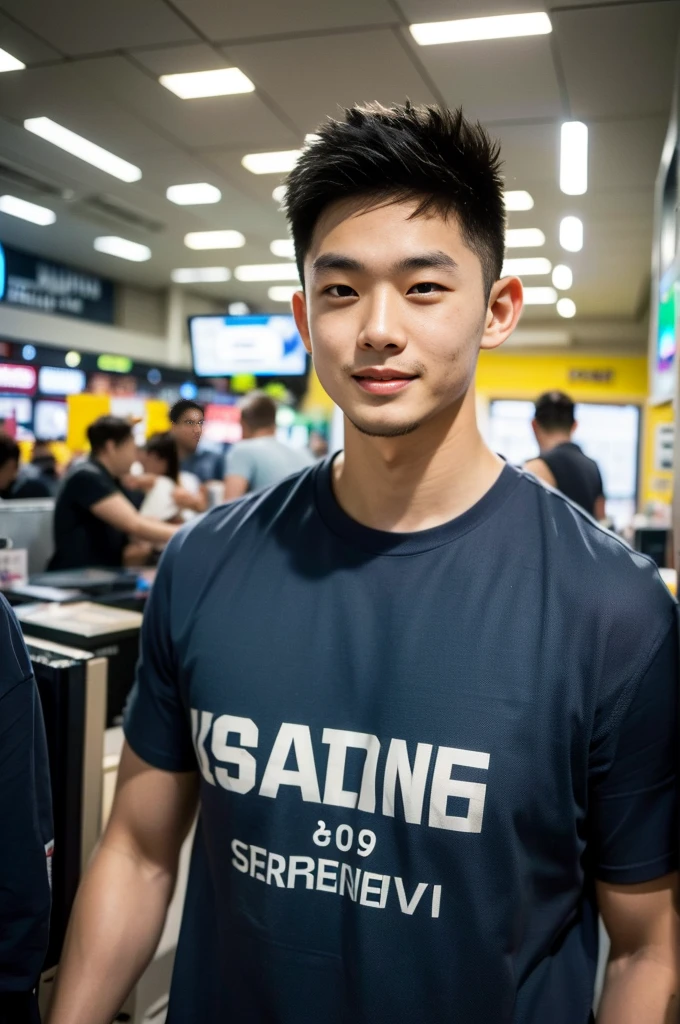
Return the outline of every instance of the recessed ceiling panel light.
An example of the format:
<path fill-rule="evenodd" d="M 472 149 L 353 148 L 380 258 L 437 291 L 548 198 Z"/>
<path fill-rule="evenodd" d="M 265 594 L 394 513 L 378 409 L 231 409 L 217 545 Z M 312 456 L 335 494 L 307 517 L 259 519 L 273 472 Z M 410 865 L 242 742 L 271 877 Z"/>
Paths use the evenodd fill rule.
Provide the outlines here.
<path fill-rule="evenodd" d="M 22 62 L 3 49 L 0 49 L 0 72 L 7 72 L 9 71 L 25 69 L 26 65 Z"/>
<path fill-rule="evenodd" d="M 552 274 L 552 282 L 555 287 L 560 290 L 566 290 L 572 287 L 573 279 L 573 274 L 571 268 L 565 265 L 558 265 L 554 267 Z"/>
<path fill-rule="evenodd" d="M 298 269 L 295 263 L 285 264 L 250 265 L 244 265 L 236 267 L 234 274 L 237 280 L 245 282 L 284 281 L 295 281 L 299 279 Z"/>
<path fill-rule="evenodd" d="M 294 294 L 301 289 L 299 285 L 288 286 L 290 285 L 285 285 L 283 286 L 273 286 L 268 289 L 268 296 L 270 300 L 275 302 L 290 303 Z"/>
<path fill-rule="evenodd" d="M 551 262 L 546 258 L 539 257 L 533 258 L 529 257 L 527 258 L 518 258 L 505 260 L 502 270 L 502 276 L 517 275 L 536 275 L 549 274 L 552 268 Z"/>
<path fill-rule="evenodd" d="M 276 239 L 270 245 L 270 250 L 274 256 L 290 259 L 294 259 L 295 255 L 294 242 L 290 239 Z"/>
<path fill-rule="evenodd" d="M 184 237 L 184 242 L 187 247 L 196 250 L 234 248 L 239 248 L 245 245 L 245 238 L 242 233 L 234 230 L 217 230 L 211 231 L 190 232 Z"/>
<path fill-rule="evenodd" d="M 211 204 L 219 202 L 221 198 L 221 193 L 219 189 L 209 183 L 202 182 L 198 183 L 186 184 L 172 186 L 167 189 L 166 194 L 167 199 L 178 205 L 192 205 Z"/>
<path fill-rule="evenodd" d="M 531 210 L 534 206 L 534 202 L 533 198 L 529 192 L 522 190 L 515 190 L 504 192 L 504 198 L 506 210 L 510 212 Z"/>
<path fill-rule="evenodd" d="M 293 169 L 301 155 L 301 150 L 280 151 L 248 154 L 243 157 L 241 162 L 243 167 L 252 173 L 259 175 L 273 173 L 287 173 Z"/>
<path fill-rule="evenodd" d="M 545 245 L 545 235 L 540 229 L 530 228 L 523 228 L 521 229 L 507 229 L 505 241 L 507 248 L 536 247 Z"/>
<path fill-rule="evenodd" d="M 524 289 L 524 305 L 551 305 L 555 303 L 558 297 L 555 289 L 551 287 L 530 287 Z"/>
<path fill-rule="evenodd" d="M 583 246 L 583 224 L 579 217 L 569 216 L 562 219 L 559 231 L 559 238 L 561 246 L 566 250 L 572 252 L 577 252 L 581 250 Z"/>
<path fill-rule="evenodd" d="M 11 195 L 1 195 L 0 200 L 0 212 L 43 226 L 52 225 L 56 220 L 56 214 L 51 210 L 42 206 L 32 203 Z"/>
<path fill-rule="evenodd" d="M 247 303 L 240 301 L 230 302 L 228 306 L 228 314 L 232 316 L 245 316 L 250 314 L 251 310 Z"/>
<path fill-rule="evenodd" d="M 410 26 L 410 32 L 417 43 L 422 46 L 442 44 L 549 34 L 552 30 L 550 18 L 545 12 L 528 13 L 463 19 L 415 24 Z"/>
<path fill-rule="evenodd" d="M 143 262 L 149 260 L 152 254 L 150 249 L 146 246 L 117 236 L 101 236 L 94 239 L 94 247 L 97 251 L 120 258 L 136 262 Z"/>
<path fill-rule="evenodd" d="M 228 282 L 231 278 L 231 272 L 228 268 L 222 267 L 200 267 L 198 268 L 180 268 L 174 269 L 171 273 L 172 282 L 179 283 L 220 282 Z"/>
<path fill-rule="evenodd" d="M 196 72 L 162 75 L 159 79 L 160 84 L 181 98 L 188 99 L 237 94 L 249 93 L 254 91 L 255 87 L 251 80 L 238 68 L 232 67 Z"/>
<path fill-rule="evenodd" d="M 46 117 L 25 119 L 24 126 L 27 130 L 71 154 L 117 178 L 129 183 L 137 181 L 142 178 L 142 172 L 139 168 Z"/>
<path fill-rule="evenodd" d="M 563 193 L 571 195 L 580 195 L 586 193 L 588 181 L 588 128 L 584 123 L 577 121 L 563 123 L 561 129 L 560 176 L 560 188 Z"/>
<path fill-rule="evenodd" d="M 573 318 L 576 314 L 576 306 L 572 299 L 564 297 L 559 299 L 556 305 L 557 312 L 561 317 L 568 318 Z"/>
<path fill-rule="evenodd" d="M 305 141 L 304 139 L 306 145 L 311 145 L 317 142 L 321 139 L 320 135 L 316 133 L 309 133 L 305 135 Z"/>
<path fill-rule="evenodd" d="M 280 185 L 275 188 L 272 193 L 272 198 L 277 204 L 281 204 L 285 200 L 286 194 L 286 185 Z"/>

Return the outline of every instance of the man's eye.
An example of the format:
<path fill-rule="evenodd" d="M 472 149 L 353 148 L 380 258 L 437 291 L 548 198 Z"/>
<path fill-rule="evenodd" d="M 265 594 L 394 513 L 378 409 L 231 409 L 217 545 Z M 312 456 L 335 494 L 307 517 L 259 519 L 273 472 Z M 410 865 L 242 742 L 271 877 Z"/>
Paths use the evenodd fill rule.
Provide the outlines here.
<path fill-rule="evenodd" d="M 326 293 L 332 297 L 341 298 L 351 297 L 357 294 L 349 285 L 335 285 L 326 289 Z"/>
<path fill-rule="evenodd" d="M 444 291 L 445 289 L 440 285 L 433 282 L 424 282 L 413 286 L 409 291 L 409 294 L 419 294 L 423 295 L 428 294 L 432 294 L 437 291 Z"/>

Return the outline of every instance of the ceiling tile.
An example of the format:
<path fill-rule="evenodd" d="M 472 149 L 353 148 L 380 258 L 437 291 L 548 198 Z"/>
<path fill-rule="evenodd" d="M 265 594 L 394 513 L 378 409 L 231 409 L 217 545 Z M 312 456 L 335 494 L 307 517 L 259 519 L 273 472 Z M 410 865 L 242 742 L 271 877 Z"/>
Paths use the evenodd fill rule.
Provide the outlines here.
<path fill-rule="evenodd" d="M 208 44 L 202 42 L 185 45 L 131 50 L 130 55 L 136 63 L 141 65 L 156 76 L 167 74 L 176 74 L 197 71 L 210 70 L 228 65 L 218 49 Z"/>
<path fill-rule="evenodd" d="M 680 21 L 680 2 L 673 0 L 658 2 L 651 1 L 644 3 L 561 11 L 554 14 L 555 37 L 564 70 L 573 118 L 582 118 L 657 113 L 668 109 L 673 85 L 674 66 Z"/>
<path fill-rule="evenodd" d="M 667 126 L 666 117 L 595 123 L 591 125 L 589 137 L 589 173 L 592 188 L 602 190 L 614 188 L 649 188 L 650 206 L 653 202 L 653 188 L 657 173 Z"/>
<path fill-rule="evenodd" d="M 545 9 L 545 4 L 540 0 L 529 3 L 525 0 L 493 0 L 493 2 L 480 3 L 480 0 L 398 0 L 398 6 L 410 23 L 416 23 L 459 19 L 494 15 L 504 15 Z"/>
<path fill-rule="evenodd" d="M 32 32 L 22 27 L 1 12 L 0 13 L 0 38 L 3 48 L 25 64 L 29 65 L 44 61 L 59 59 L 61 54 Z"/>
<path fill-rule="evenodd" d="M 356 103 L 377 100 L 386 104 L 402 102 L 408 97 L 415 102 L 432 102 L 434 97 L 402 47 L 395 33 L 389 30 L 363 31 L 363 33 L 230 46 L 224 49 L 231 63 L 239 67 L 262 89 L 275 99 L 276 104 L 297 124 L 302 133 L 309 132 L 328 115 L 337 116 L 339 109 Z"/>
<path fill-rule="evenodd" d="M 57 49 L 68 55 L 90 54 L 143 45 L 147 43 L 158 46 L 167 43 L 195 40 L 196 36 L 180 17 L 161 0 L 69 0 L 68 5 L 42 0 L 3 0 L 2 8 L 27 28 L 35 32 Z"/>
<path fill-rule="evenodd" d="M 407 38 L 448 104 L 452 106 L 462 105 L 467 116 L 487 121 L 556 117 L 563 113 L 550 43 L 547 37 L 537 37 L 477 42 L 473 44 L 419 47 L 406 31 Z"/>
<path fill-rule="evenodd" d="M 210 39 L 222 41 L 303 32 L 311 32 L 369 25 L 395 24 L 399 19 L 388 0 L 345 0 L 341 3 L 320 2 L 316 0 L 263 0 L 251 3 L 217 3 L 213 0 L 175 0 L 177 8 Z"/>

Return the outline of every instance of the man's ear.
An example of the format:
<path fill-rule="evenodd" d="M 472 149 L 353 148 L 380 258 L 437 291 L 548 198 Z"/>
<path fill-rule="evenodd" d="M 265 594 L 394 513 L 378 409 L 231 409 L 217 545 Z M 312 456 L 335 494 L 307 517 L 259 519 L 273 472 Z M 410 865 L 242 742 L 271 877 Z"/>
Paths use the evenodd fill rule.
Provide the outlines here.
<path fill-rule="evenodd" d="M 294 293 L 292 299 L 292 310 L 297 328 L 307 351 L 310 355 L 312 351 L 311 338 L 309 330 L 306 295 L 303 290 Z"/>
<path fill-rule="evenodd" d="M 507 277 L 498 281 L 493 285 L 489 298 L 484 331 L 481 342 L 481 349 L 493 349 L 499 347 L 510 335 L 516 327 L 523 308 L 523 289 L 521 280 L 516 277 Z"/>

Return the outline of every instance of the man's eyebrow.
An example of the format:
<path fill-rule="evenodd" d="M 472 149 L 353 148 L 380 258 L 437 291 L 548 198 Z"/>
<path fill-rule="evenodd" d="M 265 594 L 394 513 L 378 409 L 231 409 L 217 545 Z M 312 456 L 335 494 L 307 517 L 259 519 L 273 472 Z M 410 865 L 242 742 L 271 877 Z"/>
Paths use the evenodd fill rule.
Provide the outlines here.
<path fill-rule="evenodd" d="M 412 255 L 403 259 L 392 265 L 391 270 L 396 273 L 402 273 L 417 270 L 435 269 L 453 272 L 458 271 L 458 265 L 454 259 L 446 253 L 440 250 L 434 250 Z M 327 271 L 339 271 L 360 273 L 365 272 L 366 268 L 359 260 L 339 253 L 330 252 L 317 256 L 312 265 L 312 272 L 318 274 Z"/>
<path fill-rule="evenodd" d="M 325 271 L 334 271 L 361 272 L 365 270 L 364 266 L 360 261 L 348 256 L 343 255 L 339 253 L 328 252 L 319 256 L 314 260 L 311 268 L 313 273 L 319 273 Z"/>
<path fill-rule="evenodd" d="M 434 250 L 407 257 L 395 264 L 392 268 L 397 272 L 406 272 L 414 270 L 419 270 L 436 269 L 454 272 L 458 270 L 458 265 L 452 257 L 440 250 Z"/>

